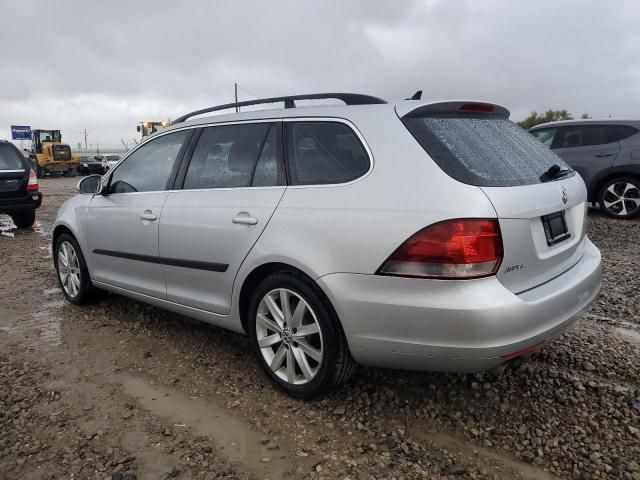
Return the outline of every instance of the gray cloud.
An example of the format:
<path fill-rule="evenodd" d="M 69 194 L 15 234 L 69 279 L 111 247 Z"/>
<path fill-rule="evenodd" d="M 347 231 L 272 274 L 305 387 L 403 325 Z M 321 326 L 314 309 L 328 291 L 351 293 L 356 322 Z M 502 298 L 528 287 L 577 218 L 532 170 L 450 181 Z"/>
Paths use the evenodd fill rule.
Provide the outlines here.
<path fill-rule="evenodd" d="M 596 116 L 640 116 L 640 33 L 637 28 L 640 4 L 633 1 L 471 1 L 260 1 L 250 2 L 226 1 L 82 2 L 70 1 L 42 2 L 24 1 L 4 3 L 0 20 L 0 137 L 9 137 L 9 124 L 30 124 L 35 127 L 62 128 L 64 138 L 75 146 L 84 127 L 91 131 L 90 142 L 117 146 L 120 138 L 132 139 L 138 120 L 175 117 L 191 109 L 231 101 L 234 81 L 259 96 L 318 91 L 358 91 L 397 100 L 423 88 L 426 98 L 492 99 L 511 108 L 513 118 L 520 119 L 533 109 L 564 108 L 577 114 L 587 111 Z M 252 98 L 242 89 L 241 98 Z"/>

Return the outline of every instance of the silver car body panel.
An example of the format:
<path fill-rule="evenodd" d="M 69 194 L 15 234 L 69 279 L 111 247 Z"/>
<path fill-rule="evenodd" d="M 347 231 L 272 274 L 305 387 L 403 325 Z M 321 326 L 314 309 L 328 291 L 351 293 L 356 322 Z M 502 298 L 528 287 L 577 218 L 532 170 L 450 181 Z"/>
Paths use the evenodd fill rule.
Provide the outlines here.
<path fill-rule="evenodd" d="M 228 314 L 230 310 L 233 283 L 241 264 L 266 227 L 282 196 L 286 187 L 242 188 L 171 191 L 163 209 L 159 235 L 159 253 L 161 258 L 178 258 L 186 261 L 205 262 L 222 265 L 220 269 L 190 268 L 165 264 L 161 266 L 166 284 L 166 300 L 221 314 Z M 234 223 L 234 219 L 255 219 L 256 225 Z"/>
<path fill-rule="evenodd" d="M 585 184 L 578 175 L 540 184 L 514 187 L 482 187 L 494 206 L 498 215 L 504 246 L 504 256 L 502 265 L 497 275 L 499 280 L 508 288 L 517 293 L 539 285 L 557 276 L 575 264 L 582 256 L 584 247 L 585 227 L 587 209 Z M 570 235 L 569 239 L 555 245 L 548 245 L 540 217 L 563 210 Z"/>
<path fill-rule="evenodd" d="M 348 124 L 359 137 L 371 159 L 370 171 L 346 184 L 189 190 L 73 197 L 60 208 L 55 227 L 66 227 L 77 237 L 96 286 L 242 333 L 240 291 L 247 277 L 257 268 L 274 262 L 298 268 L 316 282 L 335 306 L 354 357 L 363 364 L 406 368 L 475 371 L 500 363 L 504 353 L 542 341 L 561 331 L 592 302 L 599 289 L 600 254 L 584 235 L 586 193 L 579 176 L 546 183 L 520 187 L 478 187 L 455 181 L 436 165 L 397 117 L 427 103 L 411 101 L 396 105 L 333 106 L 254 111 L 190 120 L 146 138 L 144 144 L 163 134 L 187 128 L 261 121 L 339 121 Z M 497 276 L 473 280 L 426 280 L 376 276 L 375 272 L 400 244 L 427 225 L 453 218 L 499 218 L 506 255 Z M 564 209 L 573 238 L 552 248 L 545 244 L 539 217 Z M 93 251 L 116 251 L 227 266 L 225 271 L 143 262 Z M 235 224 L 233 218 L 245 214 L 257 220 L 255 225 Z M 140 218 L 149 209 L 159 218 L 151 223 Z M 502 267 L 521 263 L 524 268 L 506 273 Z M 562 201 L 561 188 L 567 192 L 567 204 Z"/>
<path fill-rule="evenodd" d="M 136 260 L 130 257 L 153 258 L 158 256 L 158 221 L 169 192 L 143 192 L 141 193 L 124 193 L 93 196 L 88 208 L 89 215 L 84 219 L 86 242 L 90 248 L 84 253 L 89 259 L 92 279 L 137 292 L 162 298 L 167 294 L 161 266 L 158 262 Z M 154 215 L 158 218 L 151 221 L 140 218 L 146 213 Z M 126 253 L 131 257 L 117 256 Z"/>
<path fill-rule="evenodd" d="M 600 288 L 600 252 L 587 240 L 584 254 L 580 262 L 555 279 L 516 296 L 495 277 L 464 281 L 421 280 L 370 275 L 336 274 L 320 278 L 319 283 L 329 296 L 341 319 L 354 357 L 360 364 L 393 368 L 445 370 L 467 372 L 479 371 L 491 368 L 504 362 L 503 356 L 549 340 L 566 329 L 594 300 Z"/>

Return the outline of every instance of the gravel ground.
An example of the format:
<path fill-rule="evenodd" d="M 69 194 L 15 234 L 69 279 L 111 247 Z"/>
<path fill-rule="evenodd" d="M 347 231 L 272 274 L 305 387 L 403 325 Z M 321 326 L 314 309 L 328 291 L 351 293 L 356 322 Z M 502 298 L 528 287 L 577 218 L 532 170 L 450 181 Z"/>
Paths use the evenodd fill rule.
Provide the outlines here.
<path fill-rule="evenodd" d="M 51 264 L 48 233 L 59 204 L 73 193 L 74 179 L 59 178 L 40 181 L 45 197 L 36 228 L 0 238 L 0 479 L 61 478 L 262 478 L 411 479 L 415 478 L 640 479 L 640 246 L 640 221 L 614 221 L 594 210 L 589 213 L 588 234 L 603 252 L 603 290 L 591 312 L 520 368 L 496 377 L 491 374 L 463 375 L 405 372 L 361 368 L 348 386 L 321 399 L 309 402 L 290 399 L 274 389 L 252 359 L 245 337 L 199 323 L 114 295 L 104 294 L 96 304 L 85 307 L 67 306 L 58 290 Z"/>

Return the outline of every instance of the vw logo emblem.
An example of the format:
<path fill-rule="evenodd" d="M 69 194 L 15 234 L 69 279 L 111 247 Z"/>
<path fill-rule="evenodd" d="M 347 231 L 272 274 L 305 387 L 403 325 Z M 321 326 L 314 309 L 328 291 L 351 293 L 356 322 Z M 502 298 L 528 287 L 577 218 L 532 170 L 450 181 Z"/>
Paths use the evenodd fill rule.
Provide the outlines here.
<path fill-rule="evenodd" d="M 562 200 L 564 204 L 567 204 L 568 200 L 568 197 L 567 192 L 564 186 L 561 187 Z"/>

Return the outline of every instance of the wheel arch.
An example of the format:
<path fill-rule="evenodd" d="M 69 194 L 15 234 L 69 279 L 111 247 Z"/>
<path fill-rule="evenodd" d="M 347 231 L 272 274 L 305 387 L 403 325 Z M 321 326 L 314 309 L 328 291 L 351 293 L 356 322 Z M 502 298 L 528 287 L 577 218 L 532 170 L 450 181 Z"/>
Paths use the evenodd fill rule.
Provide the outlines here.
<path fill-rule="evenodd" d="M 588 201 L 595 202 L 599 201 L 600 191 L 607 182 L 615 178 L 622 177 L 632 177 L 639 181 L 640 181 L 640 165 L 638 166 L 628 166 L 628 168 L 621 167 L 609 169 L 605 174 L 594 179 L 588 192 Z"/>
<path fill-rule="evenodd" d="M 87 258 L 84 251 L 83 246 L 79 238 L 69 225 L 65 223 L 60 223 L 54 227 L 52 235 L 52 257 L 55 257 L 55 247 L 58 240 L 62 234 L 68 234 L 74 238 L 78 244 L 85 259 L 85 262 L 87 262 Z"/>
<path fill-rule="evenodd" d="M 241 287 L 238 299 L 238 312 L 243 330 L 247 332 L 248 313 L 251 296 L 256 287 L 266 278 L 278 272 L 287 272 L 304 278 L 315 287 L 326 307 L 331 310 L 338 322 L 337 327 L 343 330 L 339 317 L 328 296 L 317 282 L 313 278 L 313 277 L 299 268 L 287 263 L 274 261 L 257 266 L 245 277 Z"/>

